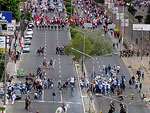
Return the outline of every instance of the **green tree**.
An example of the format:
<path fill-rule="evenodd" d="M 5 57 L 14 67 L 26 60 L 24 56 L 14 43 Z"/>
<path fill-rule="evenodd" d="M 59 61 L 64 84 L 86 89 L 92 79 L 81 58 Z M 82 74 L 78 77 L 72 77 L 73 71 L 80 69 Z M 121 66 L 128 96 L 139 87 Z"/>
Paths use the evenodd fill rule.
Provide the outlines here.
<path fill-rule="evenodd" d="M 0 4 L 2 12 L 3 11 L 12 11 L 12 19 L 16 19 L 17 22 L 20 21 L 20 15 L 19 8 L 19 4 L 20 0 L 0 0 Z"/>
<path fill-rule="evenodd" d="M 147 15 L 145 19 L 145 24 L 150 24 L 150 15 Z M 150 30 L 149 32 L 149 41 L 150 39 Z"/>
<path fill-rule="evenodd" d="M 105 0 L 95 0 L 95 2 L 100 3 L 104 3 Z"/>
<path fill-rule="evenodd" d="M 65 5 L 66 9 L 68 7 L 71 7 L 71 3 L 68 3 L 68 1 Z"/>
<path fill-rule="evenodd" d="M 150 15 L 150 5 L 148 6 L 147 15 Z"/>
<path fill-rule="evenodd" d="M 72 13 L 71 12 L 71 7 L 67 7 L 66 9 L 68 13 L 72 14 L 73 14 L 74 10 L 74 8 L 72 8 Z"/>
<path fill-rule="evenodd" d="M 138 11 L 133 7 L 135 6 L 131 6 L 131 4 L 128 8 L 128 12 L 133 16 L 133 25 L 134 23 L 134 19 L 135 13 Z M 132 29 L 134 28 L 131 28 L 131 32 L 132 30 L 131 35 L 131 39 L 132 41 L 133 34 L 133 30 Z M 132 27 L 133 27 L 133 26 L 132 25 Z"/>
<path fill-rule="evenodd" d="M 128 8 L 128 11 L 133 17 L 137 11 L 134 7 L 135 6 L 131 6 L 131 4 Z"/>
<path fill-rule="evenodd" d="M 150 24 L 150 15 L 147 15 L 145 19 L 145 24 Z"/>
<path fill-rule="evenodd" d="M 93 56 L 94 55 L 105 55 L 111 53 L 112 53 L 112 47 L 111 43 L 110 45 L 108 41 L 106 41 L 100 37 L 99 39 L 99 36 L 96 40 L 93 35 L 94 34 L 89 33 L 91 32 L 87 30 L 88 29 L 82 30 L 76 27 L 76 29 L 78 29 L 80 31 L 85 32 L 85 53 Z M 72 47 L 80 51 L 83 51 L 83 47 L 84 37 L 83 33 L 77 32 L 79 31 L 72 30 L 71 35 L 72 37 L 72 33 L 73 33 L 73 36 L 70 42 L 70 44 L 65 47 L 65 50 L 64 50 L 67 55 L 72 54 L 74 56 L 74 60 L 80 61 L 78 60 L 81 59 L 82 55 L 82 54 L 79 53 L 75 51 L 71 50 Z M 101 34 L 100 32 L 99 34 Z"/>
<path fill-rule="evenodd" d="M 144 17 L 140 15 L 136 15 L 138 16 L 134 16 L 136 17 L 134 18 L 138 20 L 138 23 L 141 23 L 143 18 Z"/>

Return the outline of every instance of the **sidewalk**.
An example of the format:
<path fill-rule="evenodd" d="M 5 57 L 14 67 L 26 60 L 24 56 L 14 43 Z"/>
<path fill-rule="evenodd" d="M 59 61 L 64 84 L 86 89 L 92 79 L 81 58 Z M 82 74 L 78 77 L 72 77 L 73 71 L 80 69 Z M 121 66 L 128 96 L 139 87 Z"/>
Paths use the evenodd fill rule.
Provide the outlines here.
<path fill-rule="evenodd" d="M 97 113 L 96 109 L 95 108 L 94 100 L 93 99 L 95 98 L 89 98 L 93 96 L 92 95 L 91 93 L 89 97 L 87 91 L 87 88 L 84 87 L 81 91 L 80 83 L 80 79 L 83 75 L 82 72 L 81 65 L 76 62 L 72 63 L 74 64 L 77 76 L 78 80 L 79 87 L 81 95 L 81 99 L 83 107 L 83 109 L 84 113 Z M 86 77 L 87 75 L 85 70 L 85 72 Z M 90 100 L 91 99 L 93 100 Z"/>

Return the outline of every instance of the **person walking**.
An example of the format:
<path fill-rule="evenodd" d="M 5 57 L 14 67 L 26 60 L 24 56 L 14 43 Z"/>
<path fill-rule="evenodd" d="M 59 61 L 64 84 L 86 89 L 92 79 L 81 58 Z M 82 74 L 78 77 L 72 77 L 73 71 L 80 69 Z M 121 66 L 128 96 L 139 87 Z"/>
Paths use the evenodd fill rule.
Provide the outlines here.
<path fill-rule="evenodd" d="M 139 94 L 141 91 L 142 87 L 142 83 L 140 83 L 139 88 Z"/>
<path fill-rule="evenodd" d="M 37 92 L 35 92 L 34 95 L 34 100 L 38 100 Z"/>
<path fill-rule="evenodd" d="M 12 103 L 13 105 L 16 98 L 16 94 L 14 92 L 12 95 Z"/>
<path fill-rule="evenodd" d="M 71 96 L 73 96 L 74 86 L 72 84 L 71 89 Z"/>
<path fill-rule="evenodd" d="M 53 100 L 54 102 L 55 100 L 55 95 L 56 97 L 55 91 L 52 92 Z"/>
<path fill-rule="evenodd" d="M 131 78 L 129 81 L 130 89 L 131 89 L 132 82 Z"/>

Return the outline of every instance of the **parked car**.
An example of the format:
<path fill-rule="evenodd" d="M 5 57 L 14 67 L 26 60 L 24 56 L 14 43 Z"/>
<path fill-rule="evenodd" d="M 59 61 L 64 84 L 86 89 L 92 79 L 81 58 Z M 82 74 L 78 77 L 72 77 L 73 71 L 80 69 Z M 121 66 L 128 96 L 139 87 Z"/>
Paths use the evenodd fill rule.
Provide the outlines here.
<path fill-rule="evenodd" d="M 33 35 L 33 31 L 28 31 L 27 30 L 26 35 Z"/>
<path fill-rule="evenodd" d="M 23 53 L 31 52 L 30 51 L 29 45 L 24 45 L 23 48 Z"/>
<path fill-rule="evenodd" d="M 31 21 L 28 25 L 28 27 L 34 27 L 34 23 L 32 22 Z"/>
<path fill-rule="evenodd" d="M 30 40 L 25 40 L 24 45 L 31 45 L 31 40 L 29 39 Z"/>
<path fill-rule="evenodd" d="M 32 39 L 32 35 L 25 35 L 25 37 L 23 38 L 28 39 Z"/>

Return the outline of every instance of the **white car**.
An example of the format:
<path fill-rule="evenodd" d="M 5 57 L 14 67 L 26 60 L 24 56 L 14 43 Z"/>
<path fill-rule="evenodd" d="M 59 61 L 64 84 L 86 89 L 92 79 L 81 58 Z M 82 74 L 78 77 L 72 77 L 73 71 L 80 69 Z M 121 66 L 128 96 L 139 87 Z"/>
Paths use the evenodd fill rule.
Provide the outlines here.
<path fill-rule="evenodd" d="M 27 30 L 26 35 L 33 35 L 33 31 L 28 31 Z"/>
<path fill-rule="evenodd" d="M 30 51 L 29 45 L 24 45 L 23 48 L 23 53 L 31 52 Z"/>
<path fill-rule="evenodd" d="M 28 28 L 27 31 L 32 31 L 32 32 L 34 31 L 30 28 Z"/>
<path fill-rule="evenodd" d="M 24 43 L 24 45 L 31 45 L 31 40 L 29 39 L 30 40 L 25 40 Z"/>
<path fill-rule="evenodd" d="M 32 22 L 31 21 L 28 25 L 29 28 L 33 28 L 34 27 L 34 23 Z"/>
<path fill-rule="evenodd" d="M 25 35 L 25 37 L 23 38 L 28 39 L 32 39 L 32 35 Z"/>

